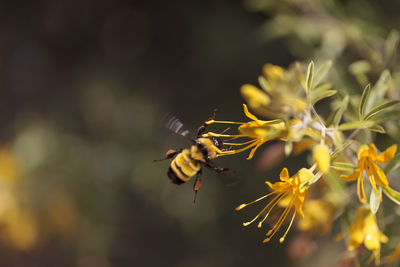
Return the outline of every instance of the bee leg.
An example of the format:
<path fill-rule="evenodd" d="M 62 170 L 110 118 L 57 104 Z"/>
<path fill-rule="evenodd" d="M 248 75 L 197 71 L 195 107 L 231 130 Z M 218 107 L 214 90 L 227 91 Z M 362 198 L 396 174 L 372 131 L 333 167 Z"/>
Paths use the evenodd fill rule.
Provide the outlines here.
<path fill-rule="evenodd" d="M 194 196 L 193 203 L 195 203 L 197 195 L 197 192 L 200 188 L 202 184 L 201 179 L 202 171 L 201 169 L 197 172 L 196 177 L 196 178 L 194 182 L 194 186 L 193 188 L 194 192 Z"/>
<path fill-rule="evenodd" d="M 233 169 L 229 168 L 218 167 L 213 164 L 209 162 L 209 164 L 208 162 L 205 166 L 214 171 L 218 173 L 221 173 L 226 171 L 230 171 Z"/>
<path fill-rule="evenodd" d="M 155 160 L 152 161 L 156 162 L 161 161 L 173 158 L 183 150 L 181 149 L 178 151 L 170 149 L 166 152 L 166 157 L 161 159 Z"/>
<path fill-rule="evenodd" d="M 197 138 L 201 137 L 202 134 L 205 130 L 208 124 L 206 124 L 206 122 L 201 126 L 200 126 L 197 132 Z M 215 109 L 214 108 L 213 113 L 209 119 L 206 121 L 214 120 L 216 115 L 217 109 Z"/>

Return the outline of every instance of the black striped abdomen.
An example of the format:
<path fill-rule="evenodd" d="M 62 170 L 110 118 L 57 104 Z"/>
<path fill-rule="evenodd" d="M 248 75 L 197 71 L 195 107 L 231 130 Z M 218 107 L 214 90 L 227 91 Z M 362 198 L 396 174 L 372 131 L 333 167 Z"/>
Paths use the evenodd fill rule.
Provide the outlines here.
<path fill-rule="evenodd" d="M 172 182 L 176 184 L 181 184 L 187 181 L 199 171 L 201 167 L 200 163 L 195 160 L 191 158 L 189 149 L 184 149 L 181 153 L 177 155 L 173 161 L 172 161 L 168 171 L 168 175 Z"/>

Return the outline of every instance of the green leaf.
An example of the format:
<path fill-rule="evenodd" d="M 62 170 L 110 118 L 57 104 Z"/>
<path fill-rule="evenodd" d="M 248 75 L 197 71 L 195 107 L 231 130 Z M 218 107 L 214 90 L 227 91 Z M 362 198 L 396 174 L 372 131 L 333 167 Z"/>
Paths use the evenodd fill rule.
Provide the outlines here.
<path fill-rule="evenodd" d="M 331 168 L 337 170 L 337 171 L 352 172 L 356 169 L 354 165 L 350 163 L 344 162 L 333 162 L 331 166 Z"/>
<path fill-rule="evenodd" d="M 387 62 L 391 60 L 389 59 L 392 59 L 395 53 L 398 46 L 400 40 L 400 36 L 398 31 L 396 30 L 392 30 L 389 34 L 388 38 L 386 40 L 384 48 L 384 53 L 385 59 Z"/>
<path fill-rule="evenodd" d="M 342 146 L 338 148 L 332 153 L 331 157 L 331 161 L 335 160 L 338 156 L 352 144 L 352 141 L 351 140 L 347 142 Z"/>
<path fill-rule="evenodd" d="M 391 172 L 399 168 L 400 166 L 400 153 L 399 153 L 394 156 L 394 158 L 390 161 L 389 161 L 383 169 L 384 173 L 388 176 Z"/>
<path fill-rule="evenodd" d="M 365 105 L 368 100 L 368 96 L 369 98 L 371 87 L 369 83 L 364 89 L 360 100 L 359 109 L 359 119 L 362 120 L 363 118 L 365 106 Z"/>
<path fill-rule="evenodd" d="M 388 120 L 396 119 L 400 118 L 400 109 L 393 109 L 391 110 L 387 110 L 382 112 L 370 119 L 370 120 L 376 122 L 374 123 L 379 124 Z"/>
<path fill-rule="evenodd" d="M 314 63 L 312 60 L 308 66 L 306 80 L 305 87 L 307 96 L 309 94 L 312 88 L 313 77 L 314 73 Z"/>
<path fill-rule="evenodd" d="M 371 131 L 383 134 L 387 133 L 386 132 L 386 130 L 380 125 L 375 125 L 373 126 L 368 128 L 371 130 Z"/>
<path fill-rule="evenodd" d="M 336 94 L 338 92 L 335 90 L 329 90 L 325 91 L 325 90 L 323 91 L 313 91 L 311 94 L 311 101 L 313 105 L 319 101 L 323 99 L 331 96 Z"/>
<path fill-rule="evenodd" d="M 331 88 L 332 87 L 331 83 L 327 82 L 325 82 L 318 85 L 318 86 L 313 89 L 313 91 L 317 91 L 322 90 L 320 91 L 325 91 Z"/>
<path fill-rule="evenodd" d="M 361 61 L 357 61 L 351 64 L 349 67 L 350 72 L 354 75 L 364 74 L 370 71 L 371 69 L 371 64 L 366 60 L 359 60 Z"/>
<path fill-rule="evenodd" d="M 376 214 L 377 210 L 378 211 L 381 201 L 381 199 L 377 193 L 374 189 L 371 189 L 370 198 L 370 209 L 373 214 Z M 378 190 L 380 194 L 381 196 L 382 194 L 382 188 L 381 186 L 377 186 Z"/>
<path fill-rule="evenodd" d="M 319 68 L 316 72 L 314 80 L 314 84 L 318 85 L 323 79 L 326 75 L 327 73 L 330 69 L 332 65 L 332 61 L 330 59 L 323 64 Z"/>
<path fill-rule="evenodd" d="M 357 122 L 352 122 L 341 124 L 338 128 L 338 130 L 344 131 L 348 130 L 361 129 L 369 128 L 375 125 L 376 124 L 372 121 L 355 121 Z"/>
<path fill-rule="evenodd" d="M 382 101 L 387 91 L 389 82 L 390 82 L 391 78 L 390 72 L 388 70 L 384 70 L 381 74 L 378 80 L 374 86 L 371 90 L 370 96 L 365 106 L 365 112 L 369 112 L 372 108 L 380 104 Z"/>
<path fill-rule="evenodd" d="M 337 148 L 339 148 L 343 146 L 344 138 L 346 137 L 341 133 L 343 132 L 338 131 L 334 131 L 333 134 L 333 139 L 332 139 L 334 147 Z"/>
<path fill-rule="evenodd" d="M 393 100 L 380 105 L 374 108 L 365 116 L 364 120 L 367 120 L 371 118 L 382 111 L 390 107 L 400 103 L 400 100 Z"/>
<path fill-rule="evenodd" d="M 385 195 L 395 203 L 398 205 L 400 205 L 400 192 L 397 191 L 388 187 L 383 187 L 383 191 Z"/>
<path fill-rule="evenodd" d="M 332 124 L 330 124 L 334 127 L 337 127 L 339 124 L 341 119 L 344 112 L 347 108 L 349 101 L 349 96 L 346 94 L 340 104 L 339 107 L 336 111 L 334 115 L 332 120 Z"/>
<path fill-rule="evenodd" d="M 309 180 L 308 182 L 303 185 L 303 187 L 308 187 L 316 182 L 322 177 L 322 173 L 321 172 L 317 172 L 314 176 L 314 177 Z"/>

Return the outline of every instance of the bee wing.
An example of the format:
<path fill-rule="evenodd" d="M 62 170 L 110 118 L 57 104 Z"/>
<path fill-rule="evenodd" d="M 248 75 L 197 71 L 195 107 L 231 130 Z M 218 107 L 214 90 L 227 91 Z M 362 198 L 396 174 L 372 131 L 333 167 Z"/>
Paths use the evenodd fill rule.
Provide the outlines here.
<path fill-rule="evenodd" d="M 173 116 L 168 116 L 166 119 L 166 125 L 165 123 L 166 128 L 176 133 L 177 134 L 184 136 L 188 136 L 189 135 L 189 131 L 183 127 L 183 124 L 177 117 Z"/>
<path fill-rule="evenodd" d="M 171 131 L 183 137 L 193 143 L 194 143 L 194 140 L 188 135 L 190 134 L 189 130 L 185 129 L 184 125 L 183 124 L 176 116 L 170 115 L 165 118 L 165 127 Z"/>

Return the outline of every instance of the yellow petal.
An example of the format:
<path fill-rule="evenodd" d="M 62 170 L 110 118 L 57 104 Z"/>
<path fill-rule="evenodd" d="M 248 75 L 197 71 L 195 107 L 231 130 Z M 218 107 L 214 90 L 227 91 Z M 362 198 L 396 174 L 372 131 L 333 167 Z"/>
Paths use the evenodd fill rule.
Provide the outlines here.
<path fill-rule="evenodd" d="M 378 233 L 373 233 L 375 234 L 367 234 L 365 238 L 364 244 L 366 248 L 372 251 L 381 249 L 380 248 L 380 241 Z"/>
<path fill-rule="evenodd" d="M 330 151 L 328 147 L 329 146 L 318 144 L 320 145 L 316 145 L 313 150 L 313 156 L 314 160 L 316 163 L 318 168 L 322 173 L 326 173 L 329 169 L 330 165 Z"/>
<path fill-rule="evenodd" d="M 273 82 L 282 78 L 284 74 L 284 70 L 282 67 L 270 64 L 265 64 L 263 67 L 263 73 L 266 77 L 268 81 Z"/>
<path fill-rule="evenodd" d="M 377 154 L 377 149 L 376 147 L 373 143 L 369 145 L 369 149 L 370 157 L 371 155 L 374 159 L 375 158 Z"/>
<path fill-rule="evenodd" d="M 360 174 L 360 171 L 356 171 L 351 174 L 349 175 L 340 175 L 340 178 L 347 181 L 351 181 L 356 179 Z"/>
<path fill-rule="evenodd" d="M 361 145 L 358 149 L 357 156 L 358 154 L 358 159 L 359 159 L 363 156 L 369 156 L 369 146 L 365 144 Z"/>
<path fill-rule="evenodd" d="M 281 207 L 285 208 L 289 206 L 289 204 L 291 204 L 293 196 L 291 195 L 287 195 L 287 196 L 281 199 L 277 205 L 280 207 Z"/>
<path fill-rule="evenodd" d="M 289 178 L 289 174 L 287 168 L 283 168 L 280 174 L 280 177 L 281 181 L 287 181 Z"/>
<path fill-rule="evenodd" d="M 350 233 L 350 237 L 348 247 L 347 249 L 350 251 L 353 250 L 361 245 L 363 240 L 364 236 L 362 232 L 363 231 L 357 230 Z"/>
<path fill-rule="evenodd" d="M 300 181 L 302 184 L 309 181 L 310 180 L 314 177 L 314 174 L 312 172 L 305 168 L 303 168 L 299 170 L 297 174 L 299 176 L 300 180 Z"/>
<path fill-rule="evenodd" d="M 257 117 L 249 112 L 246 104 L 243 104 L 244 112 L 247 117 L 255 121 L 259 120 L 257 118 Z"/>
<path fill-rule="evenodd" d="M 388 187 L 388 182 L 385 173 L 375 164 L 374 164 L 372 169 L 373 171 L 374 179 L 377 184 L 381 186 Z"/>
<path fill-rule="evenodd" d="M 375 161 L 381 163 L 387 162 L 391 160 L 394 156 L 396 152 L 397 148 L 397 145 L 395 144 L 386 149 L 386 150 L 376 157 Z"/>
<path fill-rule="evenodd" d="M 389 238 L 385 235 L 381 233 L 380 234 L 380 242 L 383 243 L 387 243 L 389 240 Z"/>
<path fill-rule="evenodd" d="M 303 220 L 304 218 L 304 214 L 302 209 L 304 198 L 302 202 L 300 199 L 296 199 L 294 203 L 295 208 L 296 212 L 296 213 L 300 215 Z"/>
<path fill-rule="evenodd" d="M 273 184 L 268 181 L 265 181 L 266 184 L 271 188 L 273 188 Z"/>
<path fill-rule="evenodd" d="M 256 144 L 252 150 L 251 151 L 247 159 L 248 160 L 249 160 L 254 156 L 255 152 L 258 148 L 259 147 L 268 140 L 266 139 L 261 139 L 256 142 L 254 143 Z"/>
<path fill-rule="evenodd" d="M 264 107 L 268 105 L 270 102 L 270 98 L 267 94 L 256 87 L 252 85 L 248 84 L 246 84 L 241 87 L 240 91 L 243 98 L 244 98 L 251 108 L 256 109 L 260 107 Z"/>

